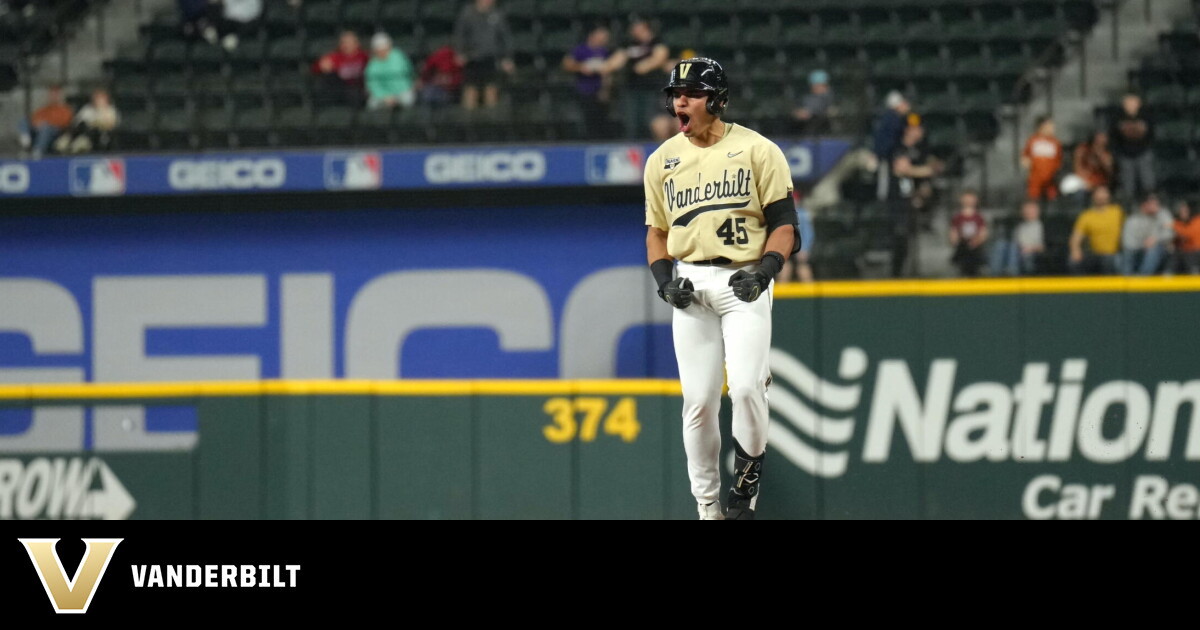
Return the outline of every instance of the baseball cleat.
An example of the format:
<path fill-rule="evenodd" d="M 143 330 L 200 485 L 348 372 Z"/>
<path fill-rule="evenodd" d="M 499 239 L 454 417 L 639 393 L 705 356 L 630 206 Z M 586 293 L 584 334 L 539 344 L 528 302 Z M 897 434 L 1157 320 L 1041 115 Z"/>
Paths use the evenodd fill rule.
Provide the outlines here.
<path fill-rule="evenodd" d="M 714 502 L 707 504 L 699 504 L 698 506 L 699 520 L 725 520 L 725 515 L 723 514 L 721 506 L 719 502 L 714 501 Z"/>
<path fill-rule="evenodd" d="M 725 520 L 754 520 L 759 488 L 760 474 L 765 453 L 755 457 L 749 456 L 734 439 L 735 451 L 735 467 L 733 484 L 729 492 L 729 505 L 726 511 Z"/>

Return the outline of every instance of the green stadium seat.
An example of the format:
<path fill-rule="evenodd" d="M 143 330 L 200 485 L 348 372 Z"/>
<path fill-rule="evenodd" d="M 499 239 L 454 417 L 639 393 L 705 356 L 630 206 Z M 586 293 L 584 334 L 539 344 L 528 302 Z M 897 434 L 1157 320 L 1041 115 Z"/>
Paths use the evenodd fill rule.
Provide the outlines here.
<path fill-rule="evenodd" d="M 379 4 L 376 0 L 353 0 L 344 5 L 342 23 L 344 27 L 355 31 L 364 36 L 374 32 L 378 24 Z"/>
<path fill-rule="evenodd" d="M 255 39 L 240 42 L 238 48 L 230 54 L 227 60 L 230 67 L 230 71 L 234 76 L 249 73 L 258 73 L 262 68 L 264 61 L 267 44 L 263 41 Z"/>
<path fill-rule="evenodd" d="M 523 19 L 533 19 L 538 13 L 538 4 L 537 0 L 506 0 L 503 4 L 501 8 L 510 19 L 514 18 Z M 612 4 L 607 0 L 594 0 L 597 2 Z M 609 15 L 606 10 L 602 15 Z"/>
<path fill-rule="evenodd" d="M 1164 84 L 1155 86 L 1145 90 L 1143 97 L 1146 102 L 1155 107 L 1176 109 L 1186 107 L 1188 101 L 1186 92 L 1183 86 L 1175 84 Z"/>
<path fill-rule="evenodd" d="M 171 151 L 186 151 L 196 149 L 197 141 L 195 130 L 195 117 L 193 111 L 187 108 L 167 110 L 159 110 L 153 134 L 155 147 L 159 149 Z"/>
<path fill-rule="evenodd" d="M 144 151 L 152 149 L 151 135 L 153 128 L 153 114 L 147 110 L 135 111 L 124 110 L 122 114 L 121 124 L 115 130 L 113 136 L 113 149 L 127 152 L 138 151 Z"/>
<path fill-rule="evenodd" d="M 167 74 L 183 72 L 187 68 L 189 47 L 186 42 L 179 40 L 166 40 L 153 45 L 149 52 L 147 61 L 150 71 L 156 74 Z"/>
<path fill-rule="evenodd" d="M 316 111 L 313 121 L 313 125 L 315 129 L 314 138 L 317 143 L 325 145 L 345 145 L 348 139 L 352 137 L 356 111 L 350 107 L 337 106 L 333 107 L 326 107 Z"/>
<path fill-rule="evenodd" d="M 330 36 L 336 34 L 342 19 L 342 8 L 340 0 L 307 0 L 302 4 L 303 12 L 303 23 L 307 38 Z"/>
<path fill-rule="evenodd" d="M 358 114 L 353 135 L 355 144 L 381 144 L 386 143 L 391 144 L 396 142 L 395 129 L 393 122 L 394 109 L 388 108 L 382 108 L 373 110 L 364 110 Z"/>
<path fill-rule="evenodd" d="M 271 103 L 276 110 L 280 110 L 298 107 L 309 101 L 310 88 L 308 74 L 286 73 L 270 78 L 268 94 Z"/>
<path fill-rule="evenodd" d="M 271 141 L 271 145 L 284 147 L 295 146 L 308 146 L 314 143 L 315 135 L 312 130 L 313 114 L 311 108 L 301 105 L 280 110 L 275 120 L 274 132 Z"/>
<path fill-rule="evenodd" d="M 411 31 L 417 21 L 417 2 L 413 0 L 388 0 L 380 5 L 378 20 L 384 31 L 391 33 L 402 31 Z"/>
<path fill-rule="evenodd" d="M 292 36 L 285 36 L 271 41 L 268 45 L 264 61 L 272 72 L 288 72 L 302 69 L 307 60 L 302 40 L 298 37 Z"/>
<path fill-rule="evenodd" d="M 305 44 L 306 60 L 311 61 L 315 61 L 323 55 L 336 49 L 338 45 L 338 38 L 334 36 L 327 36 L 319 38 L 307 40 Z"/>
<path fill-rule="evenodd" d="M 224 149 L 235 145 L 232 139 L 233 127 L 233 113 L 226 109 L 212 109 L 204 111 L 200 114 L 198 137 L 200 148 Z"/>
<path fill-rule="evenodd" d="M 223 108 L 231 99 L 229 81 L 224 75 L 202 75 L 194 78 L 191 87 L 193 98 L 201 107 L 209 108 L 212 103 L 220 102 Z"/>
<path fill-rule="evenodd" d="M 226 55 L 223 48 L 211 45 L 202 41 L 192 45 L 189 52 L 190 66 L 193 72 L 202 74 L 222 72 L 223 68 L 226 63 Z"/>
<path fill-rule="evenodd" d="M 186 75 L 172 74 L 156 75 L 152 87 L 152 93 L 156 108 L 160 113 L 164 109 L 168 110 L 181 109 L 187 106 L 191 93 L 190 81 Z"/>
<path fill-rule="evenodd" d="M 537 5 L 537 12 L 540 17 L 545 18 L 555 17 L 566 18 L 572 18 L 578 14 L 577 4 L 575 0 L 538 0 Z"/>
<path fill-rule="evenodd" d="M 264 9 L 262 21 L 263 28 L 269 37 L 273 39 L 279 37 L 295 35 L 299 30 L 302 22 L 300 11 L 286 0 L 269 0 Z"/>
<path fill-rule="evenodd" d="M 232 140 L 237 147 L 261 147 L 269 145 L 273 127 L 273 118 L 271 109 L 264 107 L 236 111 L 233 120 L 233 136 Z"/>

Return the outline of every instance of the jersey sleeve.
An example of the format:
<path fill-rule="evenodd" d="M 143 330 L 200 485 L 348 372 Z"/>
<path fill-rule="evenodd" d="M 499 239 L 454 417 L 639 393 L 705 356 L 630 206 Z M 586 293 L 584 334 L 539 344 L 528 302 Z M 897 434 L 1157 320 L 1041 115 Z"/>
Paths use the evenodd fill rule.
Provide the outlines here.
<path fill-rule="evenodd" d="M 755 156 L 758 163 L 753 166 L 758 175 L 756 179 L 760 203 L 764 206 L 788 197 L 792 196 L 793 186 L 790 165 L 781 149 L 774 143 L 764 140 L 762 149 Z"/>
<path fill-rule="evenodd" d="M 660 169 L 656 153 L 646 160 L 644 175 L 645 213 L 645 224 L 664 231 L 669 231 L 669 222 L 667 213 L 664 206 Z"/>

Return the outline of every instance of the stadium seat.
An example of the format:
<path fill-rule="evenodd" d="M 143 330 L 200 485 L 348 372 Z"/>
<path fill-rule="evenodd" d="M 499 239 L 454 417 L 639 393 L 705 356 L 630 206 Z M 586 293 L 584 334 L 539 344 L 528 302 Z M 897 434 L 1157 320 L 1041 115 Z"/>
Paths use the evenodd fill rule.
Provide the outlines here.
<path fill-rule="evenodd" d="M 378 23 L 379 7 L 377 0 L 352 0 L 343 7 L 342 20 L 342 26 L 357 32 L 362 36 L 373 33 L 376 29 Z"/>
<path fill-rule="evenodd" d="M 380 5 L 378 16 L 378 22 L 384 31 L 390 33 L 402 31 L 411 31 L 417 19 L 417 2 L 413 0 L 387 0 Z"/>
<path fill-rule="evenodd" d="M 301 15 L 298 9 L 286 0 L 268 0 L 264 10 L 262 22 L 263 27 L 269 38 L 275 38 L 294 35 L 299 31 L 301 22 Z"/>
<path fill-rule="evenodd" d="M 147 60 L 150 71 L 156 74 L 170 74 L 183 72 L 187 66 L 189 47 L 186 42 L 179 40 L 165 40 L 153 45 L 149 52 Z"/>
<path fill-rule="evenodd" d="M 341 23 L 342 6 L 340 0 L 307 0 L 302 4 L 303 12 L 303 27 L 307 38 L 329 37 L 335 35 Z"/>
<path fill-rule="evenodd" d="M 139 111 L 123 111 L 121 123 L 114 132 L 113 137 L 114 149 L 127 152 L 144 151 L 152 149 L 151 134 L 153 127 L 153 116 L 151 112 L 144 110 Z"/>
<path fill-rule="evenodd" d="M 151 90 L 156 109 L 160 111 L 167 110 L 181 109 L 186 107 L 191 94 L 190 82 L 187 76 L 176 74 L 169 74 L 165 75 L 156 75 Z"/>
<path fill-rule="evenodd" d="M 232 113 L 228 110 L 223 108 L 203 111 L 200 116 L 199 148 L 223 149 L 233 147 L 232 134 L 233 124 Z"/>
<path fill-rule="evenodd" d="M 195 133 L 195 117 L 193 111 L 185 107 L 176 109 L 159 109 L 153 135 L 156 148 L 169 151 L 184 151 L 196 149 L 197 144 Z"/>
<path fill-rule="evenodd" d="M 260 107 L 251 109 L 240 110 L 235 113 L 233 120 L 233 142 L 240 147 L 261 147 L 269 145 L 273 123 L 272 111 L 266 107 Z"/>
<path fill-rule="evenodd" d="M 202 41 L 194 44 L 190 47 L 188 56 L 190 69 L 196 73 L 221 73 L 226 62 L 226 55 L 223 48 L 211 45 Z"/>
<path fill-rule="evenodd" d="M 304 64 L 306 57 L 302 41 L 299 37 L 285 36 L 271 41 L 268 46 L 265 58 L 265 64 L 275 73 L 297 70 Z"/>
<path fill-rule="evenodd" d="M 348 139 L 352 137 L 352 131 L 355 119 L 355 110 L 349 107 L 341 106 L 326 107 L 316 111 L 313 122 L 314 131 L 313 138 L 317 144 L 337 146 L 346 144 Z"/>
<path fill-rule="evenodd" d="M 273 77 L 269 82 L 269 96 L 273 107 L 279 110 L 297 107 L 309 101 L 309 81 L 307 74 L 286 73 Z"/>
<path fill-rule="evenodd" d="M 312 129 L 313 113 L 312 109 L 307 106 L 301 105 L 280 110 L 275 120 L 274 133 L 270 143 L 274 146 L 309 146 L 315 143 L 314 134 Z"/>

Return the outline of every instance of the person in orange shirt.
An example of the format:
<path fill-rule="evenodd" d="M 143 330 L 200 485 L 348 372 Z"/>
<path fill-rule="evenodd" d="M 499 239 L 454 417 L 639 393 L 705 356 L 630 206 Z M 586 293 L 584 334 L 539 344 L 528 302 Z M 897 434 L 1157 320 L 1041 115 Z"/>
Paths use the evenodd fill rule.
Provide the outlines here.
<path fill-rule="evenodd" d="M 56 85 L 49 88 L 46 104 L 32 113 L 31 120 L 21 120 L 18 124 L 19 139 L 22 149 L 27 151 L 32 150 L 32 159 L 40 159 L 50 147 L 59 134 L 71 125 L 74 114 L 69 106 L 64 103 L 61 87 Z"/>
<path fill-rule="evenodd" d="M 1058 190 L 1055 177 L 1062 165 L 1063 152 L 1061 143 L 1055 135 L 1054 122 L 1047 116 L 1042 116 L 1037 121 L 1036 132 L 1028 140 L 1021 158 L 1021 167 L 1029 172 L 1027 188 L 1027 198 L 1033 200 L 1047 199 L 1052 200 L 1058 198 Z"/>
<path fill-rule="evenodd" d="M 1188 201 L 1180 201 L 1177 207 L 1176 219 L 1173 225 L 1176 236 L 1175 243 L 1175 249 L 1172 263 L 1167 269 L 1195 275 L 1200 274 L 1200 215 L 1194 214 Z"/>

